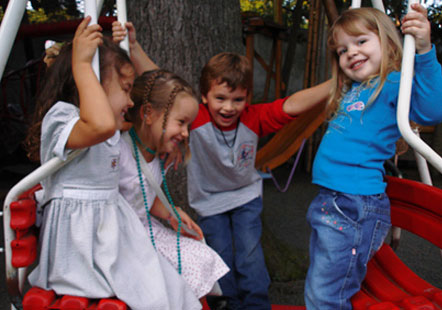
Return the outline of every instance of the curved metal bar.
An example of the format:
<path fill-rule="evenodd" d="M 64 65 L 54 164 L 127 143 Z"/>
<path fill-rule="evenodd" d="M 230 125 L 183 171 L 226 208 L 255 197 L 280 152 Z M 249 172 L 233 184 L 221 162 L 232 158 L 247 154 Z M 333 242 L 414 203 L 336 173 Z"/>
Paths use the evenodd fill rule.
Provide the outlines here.
<path fill-rule="evenodd" d="M 0 27 L 0 43 L 1 41 L 0 49 L 0 79 L 2 76 L 13 45 L 15 40 L 16 35 L 21 22 L 22 17 L 25 11 L 27 0 L 10 0 L 8 4 L 2 21 Z"/>
<path fill-rule="evenodd" d="M 8 293 L 12 302 L 17 309 L 21 309 L 21 304 L 23 283 L 19 280 L 18 269 L 12 266 L 12 254 L 11 243 L 15 238 L 15 231 L 11 229 L 10 224 L 11 217 L 10 206 L 11 202 L 15 201 L 25 191 L 31 188 L 39 183 L 48 176 L 52 174 L 82 153 L 85 150 L 75 150 L 70 153 L 65 161 L 58 158 L 53 158 L 35 170 L 20 181 L 8 192 L 5 199 L 3 209 L 3 223 L 5 243 L 5 260 L 6 278 L 8 289 Z"/>
<path fill-rule="evenodd" d="M 415 41 L 412 35 L 405 35 L 404 42 L 404 52 L 402 61 L 402 65 L 400 85 L 397 110 L 397 119 L 400 132 L 409 145 L 418 152 L 440 172 L 442 173 L 442 158 L 430 147 L 414 133 L 410 126 L 409 121 L 410 102 L 415 54 Z M 418 0 L 409 0 L 409 10 L 412 3 L 418 3 Z"/>

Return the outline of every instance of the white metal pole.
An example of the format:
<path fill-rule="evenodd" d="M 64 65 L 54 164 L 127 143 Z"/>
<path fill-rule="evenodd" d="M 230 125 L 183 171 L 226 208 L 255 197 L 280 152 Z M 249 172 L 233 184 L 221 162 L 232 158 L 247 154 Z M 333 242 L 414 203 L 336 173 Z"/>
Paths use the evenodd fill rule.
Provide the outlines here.
<path fill-rule="evenodd" d="M 385 9 L 383 3 L 383 1 L 381 0 L 372 0 L 372 3 L 373 7 L 385 13 Z"/>
<path fill-rule="evenodd" d="M 421 180 L 422 183 L 432 186 L 433 184 L 431 179 L 431 175 L 429 170 L 427 162 L 423 156 L 415 150 L 414 151 L 414 155 L 416 160 L 417 166 Z M 420 136 L 418 129 L 416 128 L 417 129 L 413 129 L 413 131 L 419 138 Z"/>
<path fill-rule="evenodd" d="M 105 0 L 97 0 L 97 4 L 96 5 L 97 9 L 97 17 L 99 16 L 98 14 L 100 14 L 100 12 L 101 12 L 104 1 Z"/>
<path fill-rule="evenodd" d="M 127 16 L 126 1 L 124 0 L 116 0 L 117 8 L 117 12 L 118 20 L 122 25 L 124 28 L 127 21 Z M 122 48 L 127 51 L 128 55 L 129 53 L 129 45 L 128 36 L 126 36 L 120 43 L 121 48 Z"/>
<path fill-rule="evenodd" d="M 360 8 L 361 6 L 361 0 L 352 0 L 351 7 L 352 8 Z"/>
<path fill-rule="evenodd" d="M 13 45 L 26 7 L 27 0 L 10 0 L 7 6 L 0 28 L 0 80 L 2 76 Z"/>
<path fill-rule="evenodd" d="M 97 4 L 96 0 L 86 0 L 85 3 L 85 16 L 91 16 L 91 18 L 90 25 L 97 24 L 98 17 L 97 8 Z M 98 50 L 98 48 L 92 60 L 92 65 L 93 69 L 96 74 L 98 79 L 100 79 L 99 65 Z"/>
<path fill-rule="evenodd" d="M 415 50 L 415 43 L 413 35 L 405 35 L 404 42 L 404 52 L 402 62 L 401 78 L 398 101 L 397 114 L 398 127 L 402 135 L 407 143 L 418 152 L 438 170 L 442 173 L 442 158 L 432 149 L 419 138 L 412 130 L 409 123 L 410 100 L 413 74 Z M 410 5 L 413 3 L 418 3 L 418 0 L 410 0 L 408 10 L 410 10 Z"/>

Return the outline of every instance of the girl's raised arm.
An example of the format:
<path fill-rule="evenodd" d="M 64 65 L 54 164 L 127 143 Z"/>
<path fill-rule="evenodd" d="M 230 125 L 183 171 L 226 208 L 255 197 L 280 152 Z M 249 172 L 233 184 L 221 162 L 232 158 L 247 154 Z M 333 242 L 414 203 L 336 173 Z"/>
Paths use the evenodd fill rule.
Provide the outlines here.
<path fill-rule="evenodd" d="M 302 113 L 307 111 L 317 105 L 326 101 L 329 95 L 331 86 L 331 80 L 327 81 L 313 87 L 301 90 L 293 94 L 284 102 L 283 109 L 287 114 L 294 116 Z"/>
<path fill-rule="evenodd" d="M 106 94 L 93 70 L 91 63 L 98 46 L 102 44 L 102 38 L 101 27 L 97 24 L 87 26 L 91 19 L 90 17 L 86 17 L 80 24 L 77 29 L 73 40 L 72 55 L 72 71 L 79 95 L 80 109 L 80 118 L 73 128 L 67 142 L 66 147 L 72 149 L 87 147 L 104 141 L 113 136 L 116 129 L 116 122 Z"/>
<path fill-rule="evenodd" d="M 158 69 L 160 68 L 150 59 L 136 39 L 136 34 L 134 26 L 130 21 L 125 24 L 126 29 L 122 26 L 120 22 L 116 21 L 112 23 L 112 34 L 114 42 L 118 43 L 124 39 L 127 34 L 129 38 L 130 57 L 138 75 L 141 75 L 143 72 Z"/>

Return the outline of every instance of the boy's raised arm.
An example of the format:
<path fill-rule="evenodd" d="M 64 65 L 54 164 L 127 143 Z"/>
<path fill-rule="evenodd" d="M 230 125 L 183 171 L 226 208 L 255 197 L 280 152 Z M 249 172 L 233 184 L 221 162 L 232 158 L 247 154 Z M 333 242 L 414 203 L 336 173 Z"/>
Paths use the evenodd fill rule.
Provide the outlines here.
<path fill-rule="evenodd" d="M 327 81 L 313 87 L 301 90 L 291 95 L 284 103 L 283 107 L 283 111 L 288 114 L 294 116 L 305 112 L 314 107 L 314 106 L 323 102 L 328 98 L 330 92 L 331 84 L 331 80 Z"/>
<path fill-rule="evenodd" d="M 135 29 L 132 23 L 128 22 L 125 24 L 126 28 L 123 27 L 120 22 L 114 21 L 112 24 L 112 33 L 113 41 L 118 43 L 122 41 L 127 34 L 129 39 L 130 58 L 135 68 L 137 75 L 139 75 L 146 71 L 154 70 L 159 68 L 148 56 L 142 48 L 138 41 L 136 39 L 136 34 Z"/>

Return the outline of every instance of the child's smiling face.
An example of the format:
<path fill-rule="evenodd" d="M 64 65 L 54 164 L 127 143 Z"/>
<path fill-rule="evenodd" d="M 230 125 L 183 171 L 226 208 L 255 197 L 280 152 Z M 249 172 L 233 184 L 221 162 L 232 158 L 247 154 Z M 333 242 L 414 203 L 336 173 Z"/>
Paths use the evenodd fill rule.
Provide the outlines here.
<path fill-rule="evenodd" d="M 183 141 L 189 137 L 189 127 L 191 123 L 195 118 L 198 112 L 198 102 L 194 97 L 181 91 L 176 97 L 167 116 L 166 128 L 163 128 L 165 113 L 164 111 L 160 112 L 154 112 L 156 115 L 152 124 L 151 129 L 156 149 L 161 153 L 170 153 Z"/>
<path fill-rule="evenodd" d="M 207 94 L 202 96 L 202 100 L 204 104 L 207 104 L 209 112 L 216 125 L 219 127 L 224 128 L 236 125 L 237 121 L 246 105 L 247 94 L 247 90 L 241 87 L 239 87 L 233 90 L 225 82 L 221 84 L 213 82 L 211 87 Z"/>
<path fill-rule="evenodd" d="M 362 82 L 379 74 L 382 58 L 381 45 L 378 35 L 361 25 L 361 34 L 357 35 L 351 35 L 345 32 L 342 28 L 337 30 L 336 37 L 336 52 L 338 56 L 340 67 L 346 76 L 355 81 Z"/>
<path fill-rule="evenodd" d="M 108 78 L 103 81 L 103 87 L 109 99 L 110 105 L 114 115 L 116 121 L 117 129 L 121 129 L 125 120 L 124 116 L 127 112 L 129 108 L 133 107 L 133 102 L 130 97 L 130 93 L 132 88 L 135 77 L 135 72 L 131 64 L 126 64 L 121 67 L 120 72 L 121 73 L 117 73 L 115 69 L 112 69 Z"/>

